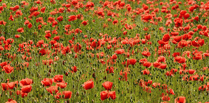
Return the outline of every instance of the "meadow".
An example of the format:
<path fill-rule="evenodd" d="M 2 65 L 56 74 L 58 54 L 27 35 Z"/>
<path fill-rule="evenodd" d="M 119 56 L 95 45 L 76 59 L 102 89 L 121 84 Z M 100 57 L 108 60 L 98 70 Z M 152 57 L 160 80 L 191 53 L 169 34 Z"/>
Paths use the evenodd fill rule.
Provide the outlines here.
<path fill-rule="evenodd" d="M 205 0 L 105 0 L 27 0 L 23 1 L 19 0 L 0 0 L 0 84 L 0 102 L 3 103 L 209 103 L 209 23 L 208 19 L 209 13 L 209 1 Z"/>

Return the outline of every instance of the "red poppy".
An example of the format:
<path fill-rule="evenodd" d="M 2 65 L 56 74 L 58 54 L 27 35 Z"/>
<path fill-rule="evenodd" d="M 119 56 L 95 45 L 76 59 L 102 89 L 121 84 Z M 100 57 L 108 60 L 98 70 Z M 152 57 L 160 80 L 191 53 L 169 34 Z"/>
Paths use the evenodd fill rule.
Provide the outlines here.
<path fill-rule="evenodd" d="M 15 100 L 9 99 L 8 100 L 6 103 L 17 103 Z M 0 0 L 0 1 L 1 1 L 2 0 Z"/>
<path fill-rule="evenodd" d="M 83 84 L 83 88 L 86 90 L 91 89 L 94 87 L 94 83 L 91 79 L 90 81 L 88 81 Z"/>
<path fill-rule="evenodd" d="M 191 69 L 188 70 L 189 74 L 194 74 L 195 72 L 195 70 Z"/>
<path fill-rule="evenodd" d="M 32 86 L 30 85 L 25 85 L 27 86 L 23 86 L 21 89 L 22 92 L 24 93 L 28 93 L 32 90 Z"/>
<path fill-rule="evenodd" d="M 55 94 L 58 92 L 58 86 L 49 86 L 51 87 L 45 89 L 49 92 L 50 92 L 50 94 L 56 93 Z"/>
<path fill-rule="evenodd" d="M 136 65 L 134 64 L 138 61 L 135 59 L 129 59 L 129 61 L 131 65 Z"/>
<path fill-rule="evenodd" d="M 161 69 L 166 69 L 167 64 L 162 64 L 158 67 Z"/>
<path fill-rule="evenodd" d="M 9 20 L 14 21 L 14 19 L 13 15 L 10 15 Z"/>
<path fill-rule="evenodd" d="M 123 49 L 119 49 L 114 52 L 117 54 L 124 54 L 125 52 L 125 50 Z"/>
<path fill-rule="evenodd" d="M 156 69 L 158 67 L 162 64 L 159 62 L 154 62 L 153 65 Z"/>
<path fill-rule="evenodd" d="M 195 53 L 193 57 L 194 60 L 201 60 L 202 58 L 202 54 L 200 53 Z"/>
<path fill-rule="evenodd" d="M 15 34 L 15 38 L 19 38 L 21 36 L 17 34 L 16 36 Z"/>
<path fill-rule="evenodd" d="M 170 97 L 168 96 L 162 96 L 162 100 L 165 101 L 170 101 Z"/>
<path fill-rule="evenodd" d="M 149 75 L 150 73 L 150 71 L 146 69 L 141 71 L 143 74 L 144 75 Z"/>
<path fill-rule="evenodd" d="M 114 73 L 114 67 L 107 67 L 106 69 L 107 73 Z"/>
<path fill-rule="evenodd" d="M 107 90 L 111 90 L 113 83 L 108 81 L 105 82 L 101 85 Z"/>
<path fill-rule="evenodd" d="M 32 79 L 26 78 L 24 80 L 23 78 L 20 82 L 20 86 L 24 86 L 31 85 L 33 83 Z"/>
<path fill-rule="evenodd" d="M 88 23 L 88 21 L 83 21 L 82 23 L 85 27 Z"/>
<path fill-rule="evenodd" d="M 24 28 L 19 28 L 18 27 L 17 32 L 23 33 L 24 32 Z"/>
<path fill-rule="evenodd" d="M 127 81 L 128 79 L 127 74 L 129 73 L 126 71 L 122 72 L 122 69 L 120 72 L 120 76 L 123 76 L 119 78 L 119 80 L 123 80 Z"/>
<path fill-rule="evenodd" d="M 155 88 L 160 86 L 160 83 L 153 83 L 152 86 L 153 87 Z"/>
<path fill-rule="evenodd" d="M 186 98 L 184 96 L 180 96 L 175 99 L 175 103 L 186 103 Z"/>
<path fill-rule="evenodd" d="M 69 16 L 69 17 L 68 21 L 71 22 L 69 21 L 73 21 L 77 19 L 76 15 L 73 15 Z"/>
<path fill-rule="evenodd" d="M 73 72 L 77 72 L 77 67 L 75 66 L 73 66 L 72 69 Z"/>
<path fill-rule="evenodd" d="M 159 56 L 157 60 L 157 62 L 165 62 L 166 60 L 167 59 L 163 56 Z"/>
<path fill-rule="evenodd" d="M 55 36 L 53 39 L 56 41 L 60 40 L 60 36 Z"/>
<path fill-rule="evenodd" d="M 116 95 L 115 91 L 110 91 L 108 94 L 108 96 L 110 96 L 112 100 L 113 98 L 113 101 L 116 97 Z"/>
<path fill-rule="evenodd" d="M 3 91 L 5 91 L 9 89 L 8 85 L 6 84 L 8 83 L 1 83 L 1 84 Z"/>
<path fill-rule="evenodd" d="M 26 97 L 28 93 L 25 93 L 21 91 L 20 92 L 22 98 Z"/>
<path fill-rule="evenodd" d="M 169 34 L 165 34 L 162 39 L 165 43 L 166 42 L 169 41 L 170 37 L 170 35 Z"/>
<path fill-rule="evenodd" d="M 151 56 L 151 53 L 148 51 L 144 51 L 143 50 L 142 55 L 147 57 Z"/>
<path fill-rule="evenodd" d="M 64 99 L 70 99 L 72 95 L 72 92 L 70 91 L 63 91 L 62 94 L 64 95 Z"/>
<path fill-rule="evenodd" d="M 11 67 L 10 65 L 6 65 L 3 67 L 3 71 L 4 71 L 8 74 L 14 71 L 14 67 Z"/>
<path fill-rule="evenodd" d="M 108 93 L 108 91 L 104 91 L 100 92 L 100 94 L 101 100 L 105 100 L 105 99 L 109 98 Z"/>
<path fill-rule="evenodd" d="M 174 21 L 176 27 L 181 27 L 183 24 L 183 19 L 179 18 L 175 18 Z"/>
<path fill-rule="evenodd" d="M 9 88 L 9 89 L 13 89 L 18 83 L 18 81 L 13 82 L 7 83 L 7 84 Z"/>
<path fill-rule="evenodd" d="M 58 82 L 64 82 L 63 77 L 63 75 L 55 75 L 53 79 L 53 82 L 58 83 L 56 82 L 60 83 Z"/>
<path fill-rule="evenodd" d="M 144 62 L 143 65 L 144 66 L 148 68 L 153 64 L 149 62 Z"/>
<path fill-rule="evenodd" d="M 147 59 L 145 58 L 141 59 L 139 61 L 140 64 L 144 64 L 144 62 L 147 62 Z"/>
<path fill-rule="evenodd" d="M 77 43 L 78 44 L 75 44 L 74 48 L 74 52 L 76 52 L 76 53 L 80 51 L 82 47 L 81 44 Z"/>
<path fill-rule="evenodd" d="M 171 89 L 167 90 L 167 93 L 170 94 L 175 95 L 174 91 L 172 90 L 174 89 Z"/>
<path fill-rule="evenodd" d="M 63 82 L 59 82 L 61 83 L 57 83 L 56 85 L 61 88 L 63 88 L 67 87 L 67 83 Z"/>
<path fill-rule="evenodd" d="M 57 16 L 57 20 L 60 22 L 63 21 L 63 16 L 59 16 L 58 18 Z"/>
<path fill-rule="evenodd" d="M 198 89 L 200 91 L 205 91 L 207 87 L 206 85 L 201 85 L 203 86 L 199 86 Z"/>
<path fill-rule="evenodd" d="M 53 81 L 52 80 L 51 78 L 45 78 L 41 81 L 42 85 L 47 86 L 51 86 Z"/>
<path fill-rule="evenodd" d="M 114 53 L 111 57 L 111 59 L 117 59 L 117 55 L 115 54 Z"/>
<path fill-rule="evenodd" d="M 39 52 L 41 55 L 45 55 L 47 51 L 46 50 L 42 48 Z"/>
<path fill-rule="evenodd" d="M 32 28 L 32 24 L 30 22 L 28 25 L 28 28 Z"/>

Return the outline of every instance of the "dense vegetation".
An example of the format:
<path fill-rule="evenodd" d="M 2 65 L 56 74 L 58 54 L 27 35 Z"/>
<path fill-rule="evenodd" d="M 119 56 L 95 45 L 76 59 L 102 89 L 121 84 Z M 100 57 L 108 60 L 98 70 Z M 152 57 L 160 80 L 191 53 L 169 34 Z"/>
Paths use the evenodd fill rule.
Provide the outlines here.
<path fill-rule="evenodd" d="M 69 103 L 84 102 L 91 102 L 95 103 L 106 102 L 111 103 L 113 102 L 120 103 L 195 103 L 199 102 L 204 103 L 209 103 L 209 81 L 208 77 L 209 73 L 209 23 L 208 19 L 209 11 L 209 3 L 205 0 L 121 0 L 42 0 L 28 0 L 24 1 L 18 0 L 0 0 L 0 69 L 0 81 L 1 85 L 0 94 L 0 99 L 1 103 L 27 103 L 31 102 L 44 103 L 65 102 Z"/>

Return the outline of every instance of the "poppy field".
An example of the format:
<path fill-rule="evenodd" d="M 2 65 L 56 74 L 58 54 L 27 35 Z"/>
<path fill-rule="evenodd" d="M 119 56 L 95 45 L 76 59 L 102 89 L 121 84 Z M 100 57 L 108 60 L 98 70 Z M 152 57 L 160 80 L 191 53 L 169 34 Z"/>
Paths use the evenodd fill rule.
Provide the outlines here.
<path fill-rule="evenodd" d="M 209 103 L 209 20 L 209 1 L 205 0 L 28 0 L 24 1 L 20 0 L 0 0 L 0 84 L 0 103 Z"/>

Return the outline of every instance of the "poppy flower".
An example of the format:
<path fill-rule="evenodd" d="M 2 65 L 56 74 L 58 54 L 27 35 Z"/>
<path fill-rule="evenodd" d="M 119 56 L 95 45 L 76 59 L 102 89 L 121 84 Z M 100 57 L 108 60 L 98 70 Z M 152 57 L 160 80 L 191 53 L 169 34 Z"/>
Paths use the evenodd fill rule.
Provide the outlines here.
<path fill-rule="evenodd" d="M 144 62 L 143 65 L 144 66 L 148 68 L 153 64 L 149 62 Z"/>
<path fill-rule="evenodd" d="M 174 91 L 172 90 L 174 89 L 168 89 L 167 92 L 169 94 L 175 95 Z"/>
<path fill-rule="evenodd" d="M 16 36 L 15 34 L 15 38 L 19 38 L 21 36 L 17 34 Z"/>
<path fill-rule="evenodd" d="M 183 19 L 179 18 L 176 18 L 174 19 L 175 27 L 177 27 L 177 28 L 182 26 L 183 24 Z"/>
<path fill-rule="evenodd" d="M 67 83 L 63 82 L 59 82 L 61 83 L 56 83 L 57 86 L 63 89 L 64 88 L 67 86 Z"/>
<path fill-rule="evenodd" d="M 24 32 L 24 28 L 19 28 L 18 27 L 17 32 L 22 33 Z"/>
<path fill-rule="evenodd" d="M 168 96 L 163 96 L 162 99 L 164 101 L 170 101 L 170 97 Z"/>
<path fill-rule="evenodd" d="M 7 83 L 7 84 L 9 88 L 9 89 L 13 89 L 18 83 L 18 81 L 13 82 Z"/>
<path fill-rule="evenodd" d="M 186 98 L 184 96 L 180 96 L 175 99 L 175 103 L 186 103 Z"/>
<path fill-rule="evenodd" d="M 3 67 L 3 71 L 4 71 L 8 74 L 12 72 L 13 72 L 14 68 L 15 67 L 11 67 L 10 65 L 6 65 Z"/>
<path fill-rule="evenodd" d="M 21 91 L 20 92 L 22 98 L 23 98 L 27 96 L 28 94 L 29 93 L 25 93 Z"/>
<path fill-rule="evenodd" d="M 42 85 L 47 86 L 51 86 L 53 81 L 51 81 L 53 80 L 49 78 L 45 78 L 41 81 Z"/>
<path fill-rule="evenodd" d="M 129 59 L 129 61 L 131 65 L 136 65 L 134 64 L 138 61 L 135 59 Z"/>
<path fill-rule="evenodd" d="M 112 100 L 113 98 L 113 101 L 116 97 L 116 95 L 115 91 L 110 91 L 108 94 L 109 98 L 110 96 Z"/>
<path fill-rule="evenodd" d="M 194 74 L 195 72 L 195 70 L 191 69 L 188 70 L 189 74 Z"/>
<path fill-rule="evenodd" d="M 85 27 L 88 23 L 88 21 L 83 21 L 82 23 Z"/>
<path fill-rule="evenodd" d="M 125 53 L 125 50 L 123 49 L 119 49 L 114 52 L 117 54 L 121 54 Z"/>
<path fill-rule="evenodd" d="M 53 82 L 58 83 L 56 82 L 60 83 L 58 82 L 64 82 L 63 77 L 63 75 L 55 75 L 53 79 Z"/>
<path fill-rule="evenodd" d="M 153 83 L 152 86 L 154 88 L 161 86 L 160 85 L 160 83 Z"/>
<path fill-rule="evenodd" d="M 32 86 L 30 85 L 25 85 L 27 86 L 22 86 L 21 91 L 24 93 L 28 93 L 32 90 Z"/>
<path fill-rule="evenodd" d="M 141 71 L 143 74 L 144 75 L 149 75 L 150 73 L 150 71 L 146 69 Z"/>
<path fill-rule="evenodd" d="M 29 23 L 28 26 L 28 28 L 32 28 L 32 23 Z"/>
<path fill-rule="evenodd" d="M 162 69 L 166 69 L 167 64 L 161 64 L 158 68 Z"/>
<path fill-rule="evenodd" d="M 75 66 L 73 66 L 72 69 L 73 72 L 77 72 L 77 67 Z"/>
<path fill-rule="evenodd" d="M 72 95 L 72 92 L 70 91 L 63 91 L 62 94 L 64 95 L 64 99 L 70 99 Z"/>
<path fill-rule="evenodd" d="M 165 42 L 169 41 L 170 37 L 170 35 L 168 34 L 166 34 L 164 35 L 162 40 Z"/>
<path fill-rule="evenodd" d="M 142 55 L 147 57 L 151 56 L 151 53 L 148 51 L 144 51 L 143 50 Z"/>
<path fill-rule="evenodd" d="M 106 69 L 107 73 L 114 73 L 114 67 L 107 67 Z"/>
<path fill-rule="evenodd" d="M 62 94 L 63 93 L 58 92 L 57 94 L 56 92 L 56 95 L 53 96 L 57 99 L 60 99 Z"/>
<path fill-rule="evenodd" d="M 101 100 L 105 100 L 105 99 L 109 98 L 108 93 L 108 91 L 104 91 L 100 92 L 100 94 Z"/>
<path fill-rule="evenodd" d="M 55 36 L 53 39 L 56 41 L 60 40 L 60 36 Z"/>
<path fill-rule="evenodd" d="M 31 85 L 33 82 L 33 80 L 28 78 L 24 78 L 26 79 L 22 79 L 20 82 L 20 86 L 24 86 Z"/>
<path fill-rule="evenodd" d="M 82 85 L 85 90 L 92 89 L 94 86 L 94 82 L 91 80 L 86 82 Z"/>
<path fill-rule="evenodd" d="M 7 83 L 1 83 L 1 84 L 3 91 L 5 91 L 9 89 L 9 85 L 8 87 Z"/>
<path fill-rule="evenodd" d="M 117 55 L 115 54 L 114 53 L 111 57 L 111 59 L 117 59 Z"/>
<path fill-rule="evenodd" d="M 55 94 L 58 92 L 58 86 L 51 86 L 45 89 L 49 92 L 50 92 L 50 94 L 56 93 Z"/>
<path fill-rule="evenodd" d="M 119 78 L 119 80 L 123 80 L 127 81 L 128 79 L 127 74 L 128 76 L 128 72 L 126 71 L 122 72 L 122 69 L 120 72 L 120 76 L 123 76 Z"/>
<path fill-rule="evenodd" d="M 108 81 L 105 82 L 101 85 L 107 90 L 111 90 L 113 83 Z"/>
<path fill-rule="evenodd" d="M 205 86 L 207 85 L 202 85 L 204 86 L 199 86 L 198 89 L 200 91 L 205 91 L 207 87 Z"/>
<path fill-rule="evenodd" d="M 78 44 L 75 44 L 74 48 L 74 52 L 76 52 L 76 53 L 80 51 L 82 47 L 81 44 L 77 43 Z"/>
<path fill-rule="evenodd" d="M 202 60 L 202 54 L 200 53 L 195 53 L 193 57 L 194 60 Z"/>
<path fill-rule="evenodd" d="M 7 99 L 9 100 L 5 103 L 17 103 L 17 101 L 11 99 Z M 1 1 L 2 0 L 0 0 L 0 1 Z"/>
<path fill-rule="evenodd" d="M 147 62 L 147 59 L 145 58 L 141 59 L 139 61 L 140 64 L 144 64 L 144 62 Z"/>
<path fill-rule="evenodd" d="M 154 62 L 153 65 L 156 69 L 158 67 L 162 64 L 159 62 Z"/>
<path fill-rule="evenodd" d="M 167 59 L 163 56 L 159 56 L 157 60 L 157 62 L 165 62 L 166 60 Z"/>
<path fill-rule="evenodd" d="M 69 16 L 69 17 L 68 21 L 71 22 L 69 21 L 73 21 L 77 19 L 76 15 L 73 15 Z"/>

